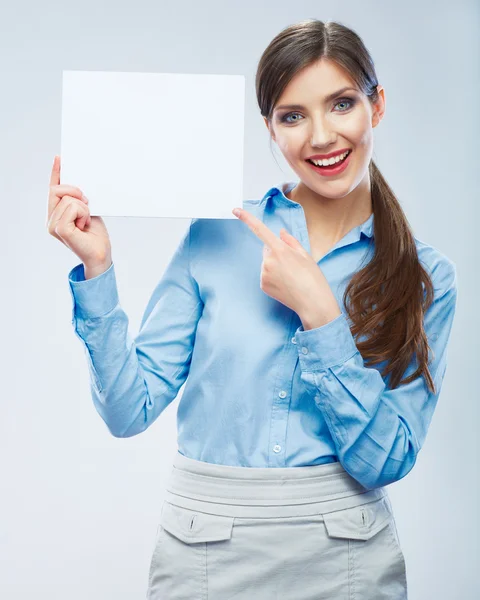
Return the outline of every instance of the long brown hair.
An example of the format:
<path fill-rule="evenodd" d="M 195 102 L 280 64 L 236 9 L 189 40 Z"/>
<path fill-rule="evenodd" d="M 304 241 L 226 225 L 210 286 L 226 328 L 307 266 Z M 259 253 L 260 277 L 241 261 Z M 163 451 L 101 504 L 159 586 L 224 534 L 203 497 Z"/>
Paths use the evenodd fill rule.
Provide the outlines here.
<path fill-rule="evenodd" d="M 372 159 L 369 168 L 374 219 L 374 250 L 372 258 L 366 266 L 354 274 L 346 287 L 343 300 L 351 325 L 352 336 L 365 337 L 364 341 L 356 341 L 357 348 L 369 366 L 387 362 L 380 375 L 390 378 L 389 385 L 391 389 L 410 382 L 423 375 L 431 392 L 435 392 L 435 386 L 428 368 L 428 354 L 430 349 L 423 325 L 424 314 L 434 300 L 434 288 L 428 272 L 421 265 L 412 231 L 399 201 Z M 378 83 L 373 61 L 361 38 L 352 30 L 338 22 L 309 19 L 286 27 L 271 41 L 261 56 L 256 73 L 256 95 L 261 114 L 271 122 L 273 110 L 284 89 L 296 73 L 322 58 L 332 61 L 347 72 L 372 104 L 378 99 Z M 407 379 L 401 379 L 415 353 L 419 367 Z"/>

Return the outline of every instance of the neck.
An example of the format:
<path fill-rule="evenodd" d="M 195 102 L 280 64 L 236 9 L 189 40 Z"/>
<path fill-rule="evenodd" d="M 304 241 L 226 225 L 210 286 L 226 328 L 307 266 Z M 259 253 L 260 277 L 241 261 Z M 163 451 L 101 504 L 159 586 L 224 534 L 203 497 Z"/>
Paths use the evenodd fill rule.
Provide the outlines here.
<path fill-rule="evenodd" d="M 315 193 L 301 181 L 288 193 L 288 198 L 302 205 L 305 215 L 309 236 L 313 236 L 327 246 L 332 246 L 345 236 L 350 230 L 366 221 L 373 211 L 370 186 L 370 180 L 367 171 L 367 177 L 349 194 L 342 198 L 325 198 Z"/>

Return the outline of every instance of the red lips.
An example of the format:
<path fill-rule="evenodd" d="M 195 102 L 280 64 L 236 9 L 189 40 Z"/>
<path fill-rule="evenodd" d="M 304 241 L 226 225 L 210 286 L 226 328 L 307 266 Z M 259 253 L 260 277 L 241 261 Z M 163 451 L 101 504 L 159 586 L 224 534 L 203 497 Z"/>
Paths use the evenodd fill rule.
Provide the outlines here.
<path fill-rule="evenodd" d="M 312 159 L 316 160 L 329 159 L 329 158 L 337 156 L 351 150 L 350 148 L 346 148 L 336 151 L 332 152 L 328 154 L 322 155 L 318 154 L 310 156 L 305 160 L 312 160 Z"/>

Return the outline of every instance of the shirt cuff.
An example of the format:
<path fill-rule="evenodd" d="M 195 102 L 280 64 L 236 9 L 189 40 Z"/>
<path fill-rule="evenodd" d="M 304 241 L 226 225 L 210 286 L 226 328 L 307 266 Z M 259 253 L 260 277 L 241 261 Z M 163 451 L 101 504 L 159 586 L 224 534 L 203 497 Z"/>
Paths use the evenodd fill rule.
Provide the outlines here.
<path fill-rule="evenodd" d="M 343 311 L 339 316 L 322 326 L 305 331 L 302 324 L 296 329 L 295 336 L 299 357 L 300 365 L 303 370 L 312 372 L 326 369 L 332 366 L 343 363 L 354 355 L 358 351 L 348 323 Z"/>
<path fill-rule="evenodd" d="M 119 298 L 113 261 L 109 268 L 98 276 L 85 280 L 84 265 L 81 263 L 73 268 L 68 275 L 69 285 L 73 303 L 73 317 L 84 319 L 100 317 L 111 311 L 119 303 Z"/>

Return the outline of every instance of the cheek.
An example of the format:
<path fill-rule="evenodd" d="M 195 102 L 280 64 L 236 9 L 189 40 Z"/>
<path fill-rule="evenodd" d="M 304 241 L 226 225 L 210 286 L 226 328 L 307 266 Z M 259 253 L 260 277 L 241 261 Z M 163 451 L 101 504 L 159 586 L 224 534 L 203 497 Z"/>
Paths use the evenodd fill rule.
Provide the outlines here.
<path fill-rule="evenodd" d="M 367 130 L 363 130 L 358 133 L 358 139 L 356 143 L 358 149 L 370 158 L 371 153 L 373 149 L 373 138 L 372 131 L 369 127 Z"/>
<path fill-rule="evenodd" d="M 301 135 L 300 136 L 297 130 L 297 136 L 292 130 L 289 134 L 285 134 L 281 136 L 281 138 L 277 140 L 277 144 L 283 154 L 293 157 L 301 151 L 302 145 L 304 141 Z"/>
<path fill-rule="evenodd" d="M 364 146 L 368 147 L 370 145 L 372 136 L 372 127 L 368 115 L 362 112 L 348 123 L 350 139 L 359 147 Z"/>

